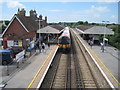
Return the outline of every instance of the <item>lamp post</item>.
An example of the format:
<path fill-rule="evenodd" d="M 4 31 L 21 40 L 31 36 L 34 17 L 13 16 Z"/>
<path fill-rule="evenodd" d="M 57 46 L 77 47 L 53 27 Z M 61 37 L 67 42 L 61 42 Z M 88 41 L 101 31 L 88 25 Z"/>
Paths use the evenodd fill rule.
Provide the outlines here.
<path fill-rule="evenodd" d="M 40 45 L 40 38 L 41 36 L 40 31 L 41 25 L 40 27 L 40 22 L 44 20 L 39 20 L 41 19 L 37 20 L 35 20 L 39 22 L 39 47 Z"/>
<path fill-rule="evenodd" d="M 101 21 L 105 23 L 104 33 L 103 40 L 103 47 L 102 52 L 104 52 L 105 42 L 105 34 L 106 24 L 110 21 Z"/>

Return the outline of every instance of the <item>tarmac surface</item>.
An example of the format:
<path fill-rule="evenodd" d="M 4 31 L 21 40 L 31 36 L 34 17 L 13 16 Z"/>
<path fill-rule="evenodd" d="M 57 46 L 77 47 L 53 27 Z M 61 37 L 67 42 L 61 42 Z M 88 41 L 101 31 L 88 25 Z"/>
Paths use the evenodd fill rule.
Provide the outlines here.
<path fill-rule="evenodd" d="M 112 74 L 114 78 L 115 76 L 116 80 L 120 82 L 120 74 L 119 70 L 120 66 L 119 68 L 120 62 L 120 51 L 115 48 L 111 46 L 105 46 L 105 51 L 103 52 L 102 53 L 101 46 L 97 45 L 93 45 L 92 48 L 91 48 L 98 57 L 104 64 Z"/>
<path fill-rule="evenodd" d="M 23 65 L 25 66 L 21 68 L 13 74 L 8 76 L 3 76 L 3 82 L 7 82 L 4 84 L 6 84 L 5 88 L 27 88 L 30 83 L 36 74 L 39 69 L 43 64 L 43 63 L 46 59 L 53 49 L 53 47 L 56 45 L 51 45 L 49 49 L 48 46 L 45 51 L 46 52 L 42 51 L 40 54 L 39 51 L 28 60 L 26 60 L 30 62 L 25 65 L 27 66 Z"/>

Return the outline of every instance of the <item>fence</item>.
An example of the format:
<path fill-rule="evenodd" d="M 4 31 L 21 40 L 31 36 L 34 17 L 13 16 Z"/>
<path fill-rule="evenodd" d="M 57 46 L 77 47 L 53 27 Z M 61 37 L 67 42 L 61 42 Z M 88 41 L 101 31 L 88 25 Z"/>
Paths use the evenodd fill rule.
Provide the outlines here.
<path fill-rule="evenodd" d="M 12 60 L 14 61 L 6 65 L 2 66 L 2 77 L 7 76 L 11 74 L 16 72 L 16 70 L 17 72 L 20 67 L 24 67 L 28 65 L 29 64 L 29 60 L 28 62 L 26 62 L 31 56 L 35 54 L 36 50 L 34 49 L 29 50 L 31 51 L 26 51 L 24 50 L 17 54 L 16 53 L 16 57 Z"/>

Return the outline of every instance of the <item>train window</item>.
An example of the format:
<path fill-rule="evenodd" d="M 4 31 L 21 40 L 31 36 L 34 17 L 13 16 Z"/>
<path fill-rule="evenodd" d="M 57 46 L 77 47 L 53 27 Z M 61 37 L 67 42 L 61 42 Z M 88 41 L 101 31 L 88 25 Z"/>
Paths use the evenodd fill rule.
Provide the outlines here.
<path fill-rule="evenodd" d="M 67 37 L 62 37 L 60 41 L 59 42 L 59 43 L 64 44 L 69 44 L 70 43 L 70 39 Z"/>
<path fill-rule="evenodd" d="M 62 41 L 61 37 L 58 41 L 60 42 L 58 43 L 61 43 L 61 39 Z"/>

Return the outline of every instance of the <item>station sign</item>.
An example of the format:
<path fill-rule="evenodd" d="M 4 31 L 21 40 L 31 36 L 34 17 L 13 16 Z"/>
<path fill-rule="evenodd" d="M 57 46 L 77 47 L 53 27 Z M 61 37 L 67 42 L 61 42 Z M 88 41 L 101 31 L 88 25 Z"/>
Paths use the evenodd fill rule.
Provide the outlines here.
<path fill-rule="evenodd" d="M 16 59 L 18 62 L 23 59 L 25 54 L 25 50 L 22 51 L 16 55 Z"/>

